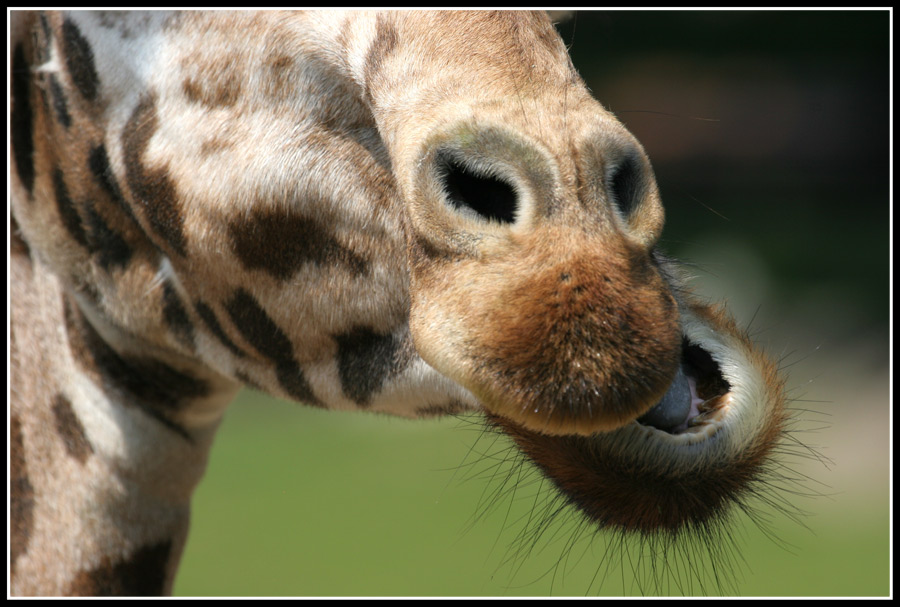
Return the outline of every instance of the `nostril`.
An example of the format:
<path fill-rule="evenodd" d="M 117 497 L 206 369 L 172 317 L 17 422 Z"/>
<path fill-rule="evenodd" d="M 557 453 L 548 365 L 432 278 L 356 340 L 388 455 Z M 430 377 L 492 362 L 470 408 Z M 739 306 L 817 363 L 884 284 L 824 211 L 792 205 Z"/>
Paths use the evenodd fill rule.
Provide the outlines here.
<path fill-rule="evenodd" d="M 616 205 L 625 218 L 628 218 L 639 202 L 639 187 L 640 172 L 637 159 L 630 155 L 622 159 L 613 169 L 608 180 L 612 202 Z"/>
<path fill-rule="evenodd" d="M 504 223 L 513 223 L 516 219 L 516 213 L 518 205 L 516 193 L 511 185 L 498 177 L 477 173 L 456 159 L 446 154 L 442 154 L 438 157 L 441 168 L 441 179 L 448 201 L 456 210 L 464 212 L 468 211 L 473 212 L 482 219 Z"/>

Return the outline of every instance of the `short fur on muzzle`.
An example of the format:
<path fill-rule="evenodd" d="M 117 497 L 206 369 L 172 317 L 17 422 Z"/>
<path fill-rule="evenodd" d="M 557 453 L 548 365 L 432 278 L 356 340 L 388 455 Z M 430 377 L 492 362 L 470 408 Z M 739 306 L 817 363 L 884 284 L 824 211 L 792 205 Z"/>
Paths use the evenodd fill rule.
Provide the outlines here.
<path fill-rule="evenodd" d="M 442 321 L 444 330 L 460 337 L 450 376 L 473 392 L 490 412 L 510 418 L 527 429 L 549 435 L 586 434 L 613 430 L 637 418 L 662 399 L 676 373 L 681 355 L 681 334 L 677 305 L 650 255 L 623 243 L 579 242 L 579 235 L 551 228 L 522 238 L 510 245 L 508 252 L 489 259 L 455 263 L 444 270 L 448 274 L 442 282 L 444 302 L 454 302 L 460 315 Z M 560 254 L 565 243 L 570 245 L 573 255 Z"/>

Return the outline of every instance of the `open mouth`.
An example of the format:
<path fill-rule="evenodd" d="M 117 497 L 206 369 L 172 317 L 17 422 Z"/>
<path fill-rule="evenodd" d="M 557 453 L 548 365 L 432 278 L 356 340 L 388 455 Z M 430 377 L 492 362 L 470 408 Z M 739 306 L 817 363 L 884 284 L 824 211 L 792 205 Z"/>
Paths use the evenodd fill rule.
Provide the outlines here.
<path fill-rule="evenodd" d="M 657 404 L 637 420 L 638 424 L 666 432 L 673 435 L 692 434 L 710 436 L 721 424 L 731 399 L 731 386 L 722 374 L 719 366 L 707 350 L 684 337 L 682 343 L 682 362 L 667 392 Z"/>

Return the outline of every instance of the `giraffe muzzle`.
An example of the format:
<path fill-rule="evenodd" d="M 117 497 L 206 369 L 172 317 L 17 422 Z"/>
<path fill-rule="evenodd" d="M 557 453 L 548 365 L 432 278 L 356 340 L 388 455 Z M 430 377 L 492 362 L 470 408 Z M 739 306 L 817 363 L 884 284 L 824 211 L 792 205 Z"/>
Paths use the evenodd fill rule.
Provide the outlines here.
<path fill-rule="evenodd" d="M 407 233 L 413 296 L 410 325 L 416 347 L 426 361 L 476 395 L 486 409 L 534 431 L 552 435 L 585 434 L 614 430 L 654 409 L 649 423 L 673 427 L 683 424 L 691 401 L 684 374 L 679 372 L 682 339 L 678 306 L 641 225 L 655 225 L 657 202 L 651 174 L 639 149 L 629 139 L 591 134 L 582 145 L 587 164 L 580 172 L 594 177 L 584 188 L 566 187 L 567 162 L 524 134 L 500 128 L 464 122 L 432 137 L 419 161 L 408 204 Z"/>

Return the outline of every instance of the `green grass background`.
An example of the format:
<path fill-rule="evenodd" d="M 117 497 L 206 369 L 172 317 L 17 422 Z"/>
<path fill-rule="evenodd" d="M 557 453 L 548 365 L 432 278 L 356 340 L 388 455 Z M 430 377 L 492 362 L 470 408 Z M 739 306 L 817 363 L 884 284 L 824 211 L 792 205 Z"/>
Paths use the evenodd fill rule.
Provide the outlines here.
<path fill-rule="evenodd" d="M 884 596 L 890 592 L 888 297 L 889 247 L 887 60 L 887 12 L 795 12 L 582 13 L 561 27 L 576 65 L 598 98 L 621 118 L 644 145 L 652 159 L 668 213 L 662 248 L 696 264 L 696 289 L 713 299 L 723 299 L 787 370 L 795 408 L 804 409 L 801 438 L 824 455 L 822 459 L 798 458 L 791 463 L 815 497 L 790 496 L 793 503 L 809 513 L 800 524 L 776 512 L 768 516 L 768 534 L 741 518 L 732 530 L 739 549 L 718 567 L 735 585 L 721 585 L 707 569 L 695 578 L 681 569 L 658 575 L 659 585 L 634 583 L 635 550 L 625 551 L 603 536 L 565 551 L 572 527 L 553 527 L 531 551 L 508 552 L 529 516 L 541 516 L 532 496 L 536 487 L 523 479 L 517 500 L 500 500 L 491 515 L 472 521 L 502 482 L 490 475 L 493 460 L 477 455 L 502 449 L 479 435 L 477 419 L 421 421 L 315 410 L 245 391 L 228 412 L 212 452 L 208 473 L 194 499 L 192 528 L 174 593 L 185 596 L 385 596 L 727 594 L 761 596 Z M 687 567 L 695 558 L 666 560 L 670 567 Z"/>
<path fill-rule="evenodd" d="M 885 427 L 876 420 L 852 420 L 858 449 L 843 449 L 829 469 L 817 462 L 802 459 L 800 470 L 824 484 L 810 485 L 829 496 L 793 500 L 810 513 L 801 525 L 774 512 L 769 526 L 775 541 L 744 518 L 739 518 L 736 535 L 740 548 L 728 570 L 737 585 L 723 588 L 708 574 L 698 581 L 681 574 L 663 576 L 662 587 L 637 587 L 631 582 L 630 565 L 606 565 L 624 555 L 598 538 L 590 548 L 583 541 L 561 567 L 557 566 L 572 528 L 563 528 L 527 556 L 524 567 L 516 571 L 503 563 L 510 555 L 508 549 L 533 507 L 530 486 L 516 504 L 504 499 L 490 517 L 472 521 L 497 483 L 486 464 L 471 470 L 472 448 L 494 452 L 495 447 L 468 423 L 452 420 L 416 422 L 369 415 L 318 411 L 246 392 L 229 413 L 215 445 L 209 471 L 195 498 L 192 530 L 175 589 L 176 595 L 245 596 L 383 596 L 568 595 L 713 594 L 810 596 L 885 595 L 888 588 L 888 507 Z M 848 420 L 840 420 L 813 443 L 839 441 Z"/>

